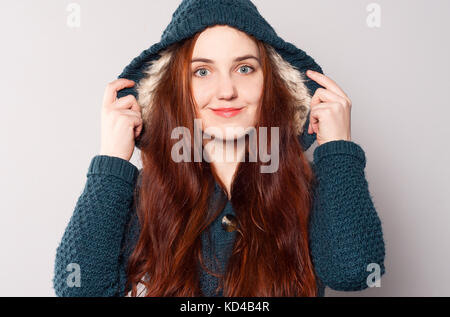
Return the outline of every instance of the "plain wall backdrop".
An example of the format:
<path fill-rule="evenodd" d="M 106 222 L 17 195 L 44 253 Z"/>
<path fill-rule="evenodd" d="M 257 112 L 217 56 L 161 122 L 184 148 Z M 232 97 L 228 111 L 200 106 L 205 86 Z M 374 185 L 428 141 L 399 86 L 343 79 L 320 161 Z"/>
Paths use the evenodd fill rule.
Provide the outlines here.
<path fill-rule="evenodd" d="M 337 82 L 352 100 L 352 140 L 360 145 L 366 153 L 367 163 L 365 171 L 373 201 L 382 222 L 386 248 L 386 273 L 381 280 L 381 287 L 357 292 L 340 292 L 326 289 L 326 296 L 450 296 L 450 189 L 449 121 L 450 55 L 449 35 L 450 25 L 450 0 L 398 0 L 394 1 L 332 0 L 253 0 L 260 12 L 281 37 L 303 49 L 321 65 L 325 74 Z M 159 40 L 180 0 L 88 0 L 71 1 L 55 0 L 16 0 L 0 2 L 1 76 L 1 108 L 0 121 L 1 155 L 0 286 L 0 296 L 55 296 L 52 286 L 53 269 L 56 249 L 85 184 L 87 170 L 91 160 L 100 150 L 101 106 L 104 90 L 108 82 L 113 81 L 133 58 Z M 72 28 L 68 22 L 70 3 L 79 4 L 81 26 Z M 381 27 L 372 27 L 367 19 L 371 16 L 370 3 L 379 4 Z M 131 162 L 140 168 L 139 153 L 136 149 Z M 316 143 L 307 152 L 309 159 L 316 147 Z"/>

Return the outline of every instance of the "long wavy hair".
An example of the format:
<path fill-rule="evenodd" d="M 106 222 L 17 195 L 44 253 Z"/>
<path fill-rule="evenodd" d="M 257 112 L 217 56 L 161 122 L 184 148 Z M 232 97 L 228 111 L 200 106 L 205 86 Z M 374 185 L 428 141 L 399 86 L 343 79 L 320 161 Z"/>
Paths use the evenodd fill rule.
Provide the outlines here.
<path fill-rule="evenodd" d="M 191 142 L 191 162 L 174 162 L 171 156 L 172 146 L 179 141 L 171 138 L 172 129 L 185 126 L 194 136 L 194 120 L 197 114 L 191 88 L 191 60 L 194 47 L 199 33 L 194 36 L 170 46 L 159 59 L 158 66 L 149 67 L 147 75 L 138 85 L 139 102 L 143 108 L 144 127 L 140 139 L 142 166 L 137 206 L 140 230 L 136 245 L 128 260 L 127 283 L 131 296 L 137 296 L 139 283 L 145 286 L 145 296 L 204 296 L 200 287 L 198 266 L 219 279 L 218 292 L 221 288 L 224 296 L 317 296 L 316 281 L 308 241 L 308 225 L 314 176 L 298 138 L 299 129 L 298 120 L 304 120 L 310 98 L 306 91 L 296 92 L 292 89 L 292 78 L 283 77 L 280 68 L 290 66 L 276 54 L 272 47 L 249 35 L 257 43 L 260 53 L 264 78 L 264 88 L 262 103 L 257 117 L 256 133 L 259 140 L 259 127 L 279 127 L 279 167 L 276 173 L 260 173 L 261 162 L 248 162 L 248 141 L 246 141 L 246 162 L 239 162 L 231 187 L 231 203 L 235 211 L 238 224 L 236 239 L 224 273 L 208 269 L 203 258 L 201 234 L 218 216 L 222 209 L 209 211 L 209 203 L 214 189 L 215 181 L 226 191 L 212 164 L 205 161 L 197 162 L 193 159 L 194 151 L 201 151 Z M 270 153 L 271 138 L 268 132 L 267 148 Z"/>

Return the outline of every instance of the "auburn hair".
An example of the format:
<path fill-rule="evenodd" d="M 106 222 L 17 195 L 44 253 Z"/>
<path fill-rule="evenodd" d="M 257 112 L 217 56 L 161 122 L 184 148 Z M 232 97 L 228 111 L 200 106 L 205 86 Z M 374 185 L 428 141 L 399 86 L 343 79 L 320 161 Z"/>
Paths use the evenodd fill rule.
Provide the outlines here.
<path fill-rule="evenodd" d="M 171 138 L 172 129 L 185 126 L 194 135 L 195 104 L 191 88 L 191 60 L 194 47 L 199 33 L 192 37 L 172 45 L 166 50 L 168 58 L 164 68 L 158 69 L 154 76 L 159 76 L 157 83 L 152 89 L 151 99 L 152 106 L 143 110 L 144 128 L 140 137 L 142 167 L 136 207 L 140 230 L 136 245 L 128 260 L 127 275 L 127 288 L 132 296 L 137 296 L 139 283 L 145 286 L 145 296 L 204 296 L 200 287 L 199 264 L 206 272 L 217 277 L 224 296 L 234 297 L 299 296 L 317 296 L 316 280 L 308 242 L 308 226 L 313 184 L 315 178 L 298 138 L 298 128 L 293 120 L 297 115 L 298 102 L 280 74 L 269 45 L 249 35 L 258 44 L 264 77 L 264 87 L 262 103 L 258 114 L 256 132 L 259 140 L 259 127 L 279 127 L 279 167 L 276 173 L 260 173 L 261 162 L 248 162 L 248 141 L 246 141 L 246 162 L 239 162 L 231 186 L 231 203 L 236 214 L 238 226 L 235 242 L 224 272 L 216 272 L 207 268 L 203 259 L 201 234 L 220 215 L 221 209 L 209 211 L 209 202 L 214 191 L 215 181 L 224 188 L 212 165 L 206 161 L 197 162 L 193 159 L 194 151 L 204 151 L 191 145 L 191 162 L 174 162 L 171 157 L 172 146 L 178 141 Z M 141 102 L 149 103 L 143 96 Z"/>

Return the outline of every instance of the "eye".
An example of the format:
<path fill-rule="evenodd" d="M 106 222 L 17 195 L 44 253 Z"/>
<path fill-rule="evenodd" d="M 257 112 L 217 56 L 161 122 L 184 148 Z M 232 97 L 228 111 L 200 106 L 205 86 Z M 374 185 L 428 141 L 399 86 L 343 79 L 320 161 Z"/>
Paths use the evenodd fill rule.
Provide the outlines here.
<path fill-rule="evenodd" d="M 245 66 L 242 66 L 238 69 L 244 69 L 242 68 L 246 69 L 244 68 L 251 69 L 253 72 L 254 70 L 254 68 L 253 67 L 248 65 L 243 65 Z M 245 73 L 250 73 L 248 72 L 247 72 Z"/>
<path fill-rule="evenodd" d="M 205 77 L 209 71 L 210 70 L 208 70 L 204 68 L 200 68 L 195 71 L 194 70 L 194 75 L 197 75 L 197 78 L 198 77 Z M 251 71 L 244 71 L 244 74 L 247 74 L 253 72 L 255 70 L 252 66 L 246 65 L 244 65 L 239 68 L 240 69 L 251 69 Z M 202 75 L 198 75 L 196 74 L 200 74 Z"/>
<path fill-rule="evenodd" d="M 195 74 L 200 73 L 198 72 L 203 71 L 202 73 L 205 74 L 205 71 L 209 71 L 208 70 L 204 68 L 201 68 L 197 70 L 193 73 Z M 198 76 L 201 77 L 206 77 L 204 76 Z"/>

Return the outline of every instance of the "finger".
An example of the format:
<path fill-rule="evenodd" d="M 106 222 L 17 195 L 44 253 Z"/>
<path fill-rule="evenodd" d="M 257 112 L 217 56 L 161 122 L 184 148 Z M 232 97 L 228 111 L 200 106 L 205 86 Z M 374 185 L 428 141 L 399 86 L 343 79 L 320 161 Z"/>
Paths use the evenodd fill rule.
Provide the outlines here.
<path fill-rule="evenodd" d="M 118 99 L 113 103 L 111 105 L 111 109 L 130 109 L 136 112 L 137 113 L 142 113 L 142 109 L 141 108 L 138 104 L 136 98 L 131 94 L 130 94 L 126 96 Z"/>
<path fill-rule="evenodd" d="M 349 98 L 343 90 L 339 87 L 335 81 L 323 74 L 312 70 L 308 70 L 306 73 L 308 77 L 312 79 L 318 83 L 322 86 L 330 90 L 344 98 L 349 99 Z"/>
<path fill-rule="evenodd" d="M 139 134 L 143 126 L 143 121 L 142 117 L 135 112 L 129 109 L 120 109 L 122 110 L 118 110 L 120 114 L 127 117 L 132 125 L 134 130 L 135 130 L 135 137 L 138 130 Z"/>
<path fill-rule="evenodd" d="M 309 134 L 313 134 L 314 132 L 314 131 L 313 127 L 316 121 L 318 121 L 317 117 L 316 119 L 316 114 L 312 112 L 312 109 L 310 113 L 309 123 L 308 132 Z"/>
<path fill-rule="evenodd" d="M 341 96 L 330 90 L 329 90 L 322 88 L 318 88 L 315 93 L 311 99 L 311 107 L 312 107 L 318 104 L 326 102 L 338 102 L 344 104 L 348 101 L 347 100 Z"/>
<path fill-rule="evenodd" d="M 140 114 L 133 110 L 129 109 L 120 109 L 116 110 L 119 114 L 123 115 L 136 117 L 140 119 L 142 119 L 142 116 Z"/>
<path fill-rule="evenodd" d="M 136 127 L 135 128 L 135 138 L 137 138 L 140 134 L 142 130 L 143 126 L 143 124 L 141 124 Z"/>
<path fill-rule="evenodd" d="M 143 122 L 142 118 L 138 117 L 133 121 L 134 129 L 134 136 L 135 138 L 139 135 L 141 131 L 143 126 Z"/>
<path fill-rule="evenodd" d="M 103 103 L 104 105 L 108 105 L 114 102 L 117 98 L 117 92 L 125 88 L 134 86 L 135 82 L 131 80 L 124 78 L 120 78 L 108 83 L 108 84 L 105 90 L 104 96 L 103 99 Z"/>
<path fill-rule="evenodd" d="M 310 114 L 310 116 L 312 116 L 316 117 L 317 115 L 325 110 L 328 110 L 334 108 L 338 106 L 338 103 L 334 102 L 324 102 L 320 104 L 311 109 Z"/>
<path fill-rule="evenodd" d="M 311 134 L 314 132 L 312 125 L 312 121 L 311 123 L 312 117 L 313 109 L 320 105 L 323 101 L 324 102 L 328 101 L 326 96 L 325 96 L 320 92 L 322 91 L 326 91 L 326 89 L 322 88 L 318 88 L 315 92 L 311 99 L 310 108 L 310 122 L 308 128 L 308 133 Z"/>
<path fill-rule="evenodd" d="M 318 105 L 311 109 L 310 114 L 310 118 L 308 130 L 308 133 L 311 134 L 314 132 L 318 131 L 318 125 L 321 117 L 321 113 L 330 108 L 336 106 L 336 103 L 322 103 Z"/>

